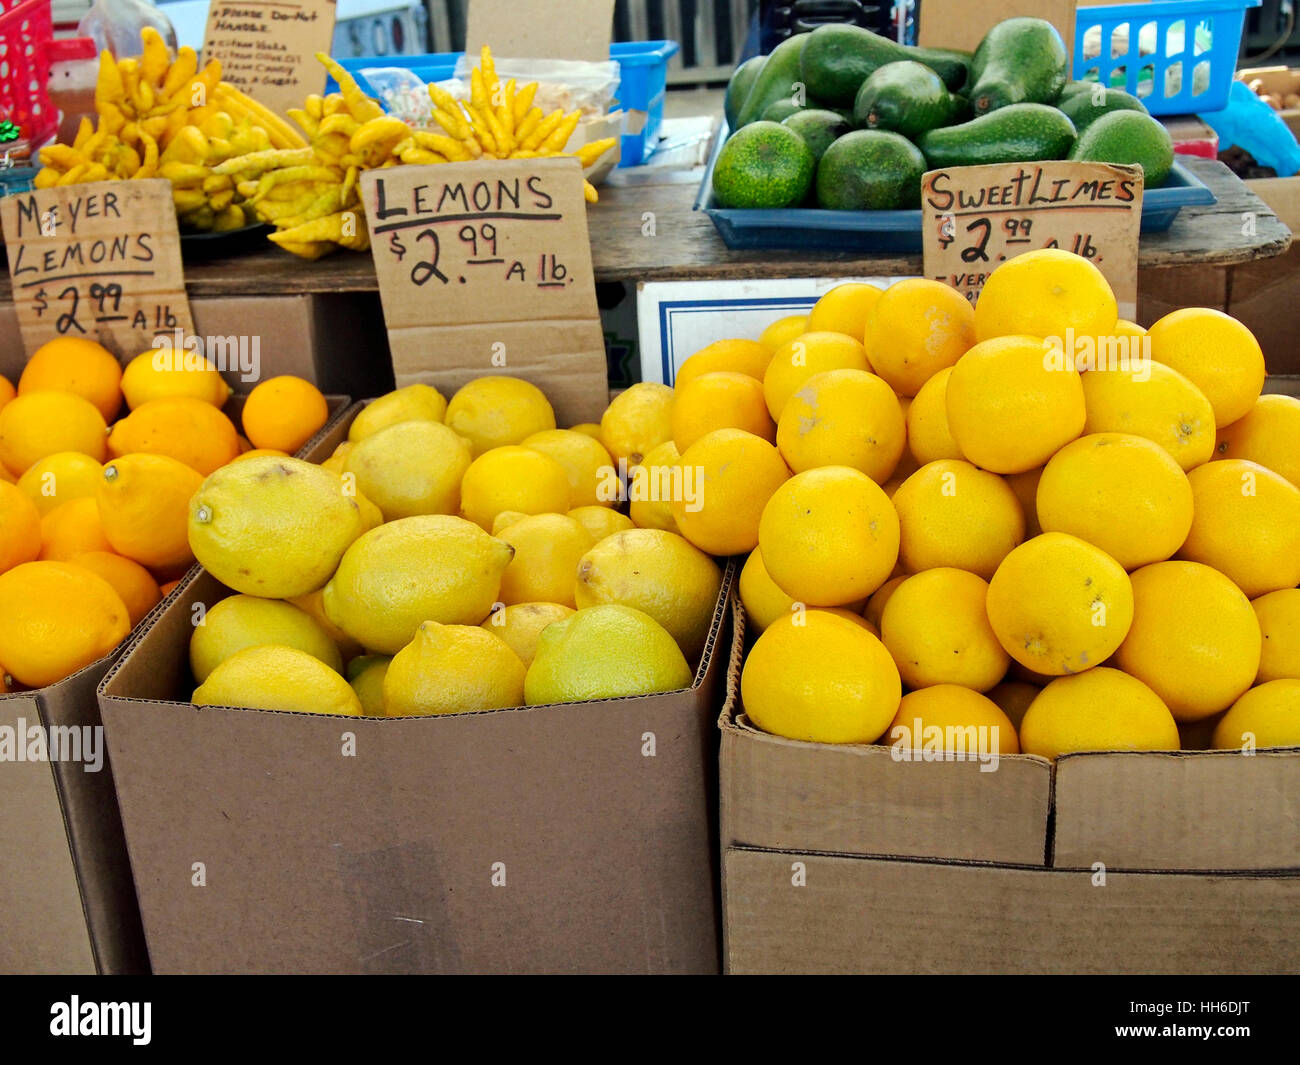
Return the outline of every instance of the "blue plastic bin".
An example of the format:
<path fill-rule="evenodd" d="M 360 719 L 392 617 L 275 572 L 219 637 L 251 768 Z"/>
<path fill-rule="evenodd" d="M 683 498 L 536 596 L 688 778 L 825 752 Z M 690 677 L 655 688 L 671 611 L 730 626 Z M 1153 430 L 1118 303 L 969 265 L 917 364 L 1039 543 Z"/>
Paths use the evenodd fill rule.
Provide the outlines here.
<path fill-rule="evenodd" d="M 663 117 L 668 61 L 679 49 L 678 41 L 661 41 L 613 43 L 609 57 L 619 63 L 621 80 L 614 94 L 624 110 L 644 111 L 648 117 L 640 134 L 622 136 L 620 167 L 642 165 L 656 140 Z M 359 85 L 368 95 L 377 96 L 361 73 L 366 68 L 391 67 L 409 69 L 428 83 L 452 78 L 461 53 L 439 53 L 435 54 L 340 58 L 337 62 L 357 79 Z M 337 85 L 331 77 L 327 83 L 326 92 L 337 91 Z"/>
<path fill-rule="evenodd" d="M 1259 6 L 1262 0 L 1153 0 L 1147 3 L 1086 7 L 1077 9 L 1072 74 L 1075 79 L 1091 78 L 1141 97 L 1152 115 L 1215 111 L 1225 107 L 1236 67 L 1246 9 Z M 1086 35 L 1095 27 L 1100 27 L 1100 55 L 1087 60 L 1084 56 Z M 1153 54 L 1139 53 L 1144 29 Z M 1177 92 L 1171 92 L 1167 78 L 1178 82 Z"/>

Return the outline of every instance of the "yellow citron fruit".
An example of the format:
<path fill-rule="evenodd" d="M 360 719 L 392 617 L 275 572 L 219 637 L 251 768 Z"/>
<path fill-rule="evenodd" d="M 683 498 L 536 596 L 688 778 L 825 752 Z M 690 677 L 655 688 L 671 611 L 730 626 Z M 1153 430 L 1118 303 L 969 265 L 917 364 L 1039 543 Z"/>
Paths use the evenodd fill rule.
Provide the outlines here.
<path fill-rule="evenodd" d="M 978 692 L 956 684 L 941 683 L 908 693 L 902 698 L 895 716 L 883 738 L 898 749 L 928 752 L 942 752 L 974 760 L 983 756 L 1021 753 L 1016 728 L 1008 717 L 994 701 Z"/>
<path fill-rule="evenodd" d="M 600 505 L 611 506 L 617 501 L 617 472 L 613 466 L 611 457 L 599 441 L 588 436 L 571 430 L 554 429 L 532 434 L 521 445 L 549 456 L 557 461 L 564 469 L 569 481 L 571 507 Z"/>
<path fill-rule="evenodd" d="M 526 602 L 495 608 L 481 627 L 497 636 L 511 648 L 526 668 L 532 663 L 542 631 L 553 622 L 560 621 L 575 614 L 570 607 L 551 602 Z"/>
<path fill-rule="evenodd" d="M 779 422 L 786 403 L 812 376 L 826 371 L 840 369 L 871 370 L 862 342 L 844 334 L 823 331 L 806 333 L 784 345 L 775 352 L 765 374 L 763 386 L 766 404 L 772 419 Z"/>
<path fill-rule="evenodd" d="M 978 576 L 958 568 L 936 568 L 911 576 L 897 587 L 884 608 L 881 621 L 881 638 L 894 659 L 904 683 L 911 688 L 922 688 L 938 684 L 952 684 L 982 692 L 994 687 L 1006 673 L 1010 661 L 988 622 L 986 603 L 988 584 Z"/>
<path fill-rule="evenodd" d="M 795 606 L 795 600 L 780 589 L 771 578 L 762 562 L 761 548 L 755 548 L 749 555 L 741 571 L 738 584 L 738 591 L 746 613 L 747 625 L 759 634 L 778 619 L 791 613 Z"/>
<path fill-rule="evenodd" d="M 477 626 L 426 621 L 419 624 L 411 641 L 393 656 L 383 682 L 384 713 L 389 717 L 422 716 L 480 711 L 522 705 L 525 666 L 506 643 Z"/>
<path fill-rule="evenodd" d="M 383 685 L 392 656 L 378 655 L 363 655 L 348 661 L 345 676 L 360 702 L 363 716 L 384 716 Z"/>
<path fill-rule="evenodd" d="M 637 527 L 679 532 L 671 510 L 673 497 L 681 494 L 685 486 L 680 462 L 681 454 L 671 438 L 655 446 L 645 455 L 641 463 L 632 467 L 628 481 L 629 515 L 631 522 Z"/>
<path fill-rule="evenodd" d="M 1219 431 L 1215 453 L 1217 459 L 1243 459 L 1255 462 L 1284 477 L 1294 485 L 1300 488 L 1300 399 L 1282 395 L 1263 395 L 1244 416 Z"/>
<path fill-rule="evenodd" d="M 0 574 L 20 564 L 37 560 L 42 548 L 42 515 L 35 505 L 19 487 L 11 484 L 0 482 Z"/>
<path fill-rule="evenodd" d="M 1142 436 L 1160 445 L 1187 471 L 1209 460 L 1213 454 L 1215 443 L 1214 413 L 1209 401 L 1193 383 L 1177 371 L 1157 363 L 1150 363 L 1148 376 L 1121 369 L 1095 369 L 1081 375 L 1086 407 L 1085 433 L 1118 432 Z"/>
<path fill-rule="evenodd" d="M 271 645 L 289 647 L 310 655 L 337 672 L 343 672 L 343 659 L 338 647 L 319 623 L 304 611 L 288 602 L 237 594 L 223 599 L 204 612 L 195 624 L 189 647 L 189 660 L 195 680 L 201 683 L 225 660 L 248 647 Z"/>
<path fill-rule="evenodd" d="M 746 553 L 758 545 L 760 518 L 770 497 L 791 475 L 776 447 L 766 441 L 741 430 L 726 429 L 707 434 L 681 455 L 679 489 L 671 501 L 671 514 L 683 537 L 708 554 L 720 556 Z"/>
<path fill-rule="evenodd" d="M 937 567 L 950 567 L 966 570 L 988 580 L 1008 553 L 1024 540 L 1025 523 L 1022 509 L 1011 487 L 1001 478 L 960 459 L 947 459 L 926 464 L 899 486 L 892 499 L 900 524 L 899 560 L 906 571 L 914 573 Z"/>
<path fill-rule="evenodd" d="M 777 427 L 776 442 L 788 466 L 796 473 L 823 466 L 847 466 L 861 471 L 879 485 L 890 477 L 902 456 L 906 440 L 906 423 L 897 396 L 882 378 L 866 371 L 845 369 L 824 372 L 811 377 L 787 400 Z"/>
<path fill-rule="evenodd" d="M 653 694 L 689 688 L 694 675 L 675 639 L 658 622 L 640 610 L 620 604 L 602 604 L 578 610 L 571 617 L 552 623 L 541 633 L 533 661 L 528 668 L 525 683 L 525 700 L 528 706 Z"/>
<path fill-rule="evenodd" d="M 348 441 L 356 443 L 390 426 L 404 422 L 415 421 L 444 422 L 448 402 L 437 389 L 425 384 L 413 384 L 386 394 L 367 404 L 352 422 L 348 432 Z"/>
<path fill-rule="evenodd" d="M 356 693 L 340 673 L 313 656 L 293 647 L 267 644 L 244 648 L 222 661 L 194 691 L 191 702 L 200 706 L 220 706 L 352 716 L 361 716 L 362 708 Z"/>
<path fill-rule="evenodd" d="M 1023 511 L 1025 530 L 1024 540 L 1038 535 L 1043 531 L 1039 523 L 1037 513 L 1037 492 L 1044 467 L 1038 467 L 1021 473 L 1008 475 L 1003 478 L 1013 492 Z"/>
<path fill-rule="evenodd" d="M 209 476 L 195 492 L 189 506 L 189 542 L 200 564 L 234 591 L 270 598 L 294 598 L 321 588 L 337 568 L 347 547 L 363 532 L 364 520 L 357 499 L 344 494 L 338 475 L 298 459 L 261 458 L 236 462 Z"/>
<path fill-rule="evenodd" d="M 131 627 L 135 627 L 162 598 L 158 584 L 148 570 L 136 562 L 111 552 L 93 551 L 75 555 L 70 559 L 70 563 L 93 573 L 108 582 L 119 595 L 127 609 Z"/>
<path fill-rule="evenodd" d="M 598 423 L 579 423 L 570 427 L 571 431 L 577 432 L 590 437 L 596 440 L 600 441 L 600 427 Z"/>
<path fill-rule="evenodd" d="M 564 513 L 571 508 L 571 488 L 565 468 L 551 456 L 519 445 L 508 445 L 493 448 L 479 455 L 468 467 L 461 482 L 461 506 L 465 517 L 490 530 L 497 515 L 505 511 L 518 511 L 525 514 Z"/>
<path fill-rule="evenodd" d="M 1279 679 L 1300 679 L 1300 589 L 1282 589 L 1264 595 L 1254 600 L 1252 605 L 1261 629 L 1262 651 L 1256 682 L 1260 684 Z"/>
<path fill-rule="evenodd" d="M 246 436 L 255 447 L 280 450 L 291 454 L 297 452 L 326 424 L 329 414 L 327 402 L 321 392 L 311 383 L 295 376 L 281 375 L 259 383 L 249 395 L 242 410 L 241 421 Z"/>
<path fill-rule="evenodd" d="M 768 413 L 762 381 L 745 374 L 732 372 L 712 372 L 696 377 L 686 384 L 677 386 L 672 415 L 673 442 L 680 452 L 708 433 L 725 428 L 741 429 L 772 442 L 775 438 L 776 427 Z"/>
<path fill-rule="evenodd" d="M 674 402 L 674 389 L 660 383 L 640 382 L 633 385 L 612 400 L 601 418 L 601 441 L 615 461 L 624 460 L 629 467 L 639 464 L 654 447 L 672 438 L 672 410 Z"/>
<path fill-rule="evenodd" d="M 1064 341 L 1070 329 L 1075 337 L 1097 338 L 1114 335 L 1118 318 L 1118 306 L 1113 292 L 1099 269 L 1086 258 L 1058 249 L 1044 249 L 1016 256 L 999 265 L 988 277 L 975 308 L 975 330 L 978 341 L 1015 335 L 1025 335 L 1040 338 L 1056 337 Z"/>
<path fill-rule="evenodd" d="M 1262 642 L 1259 622 L 1246 596 L 1226 577 L 1209 567 L 1192 562 L 1176 561 L 1148 565 L 1131 574 L 1135 610 L 1131 629 L 1117 651 L 1116 664 L 1154 689 L 1179 721 L 1191 722 L 1226 709 L 1254 682 L 1260 666 Z"/>
<path fill-rule="evenodd" d="M 231 392 L 215 364 L 196 353 L 165 348 L 148 350 L 132 359 L 123 372 L 121 388 L 129 408 L 133 410 L 145 403 L 160 399 L 187 397 L 197 399 L 219 408 L 224 406 Z"/>
<path fill-rule="evenodd" d="M 790 315 L 779 319 L 765 328 L 760 335 L 759 342 L 773 353 L 808 330 L 808 315 Z"/>
<path fill-rule="evenodd" d="M 461 506 L 461 482 L 471 463 L 470 445 L 444 424 L 430 420 L 400 422 L 383 428 L 357 441 L 344 457 L 341 474 L 354 479 L 356 488 L 380 509 L 384 521 L 424 514 L 455 514 Z"/>
<path fill-rule="evenodd" d="M 947 384 L 953 368 L 947 367 L 934 374 L 917 392 L 906 413 L 906 441 L 911 457 L 918 466 L 943 459 L 961 459 L 962 454 L 949 428 L 947 413 Z"/>
<path fill-rule="evenodd" d="M 525 513 L 517 511 L 503 511 L 496 515 L 490 530 L 491 535 L 497 536 L 510 526 L 530 516 Z"/>
<path fill-rule="evenodd" d="M 107 581 L 83 568 L 62 562 L 38 561 L 20 564 L 0 575 L 0 663 L 19 683 L 36 689 L 57 682 L 108 654 L 129 634 L 131 626 L 128 612 L 120 597 Z"/>
<path fill-rule="evenodd" d="M 1086 435 L 1064 446 L 1045 465 L 1037 488 L 1036 511 L 1042 530 L 1069 533 L 1105 551 L 1127 570 L 1170 558 L 1186 540 L 1193 518 L 1193 493 L 1186 474 L 1164 448 L 1142 437 L 1115 432 Z"/>
<path fill-rule="evenodd" d="M 205 476 L 238 457 L 240 452 L 235 426 L 226 415 L 212 405 L 197 399 L 181 397 L 155 400 L 141 405 L 114 425 L 108 437 L 109 455 L 115 458 L 128 454 L 145 453 L 166 455 L 183 463 Z"/>
<path fill-rule="evenodd" d="M 986 693 L 988 698 L 998 705 L 1018 731 L 1029 706 L 1042 690 L 1036 685 L 1013 680 L 1000 683 Z"/>
<path fill-rule="evenodd" d="M 52 391 L 38 391 L 18 396 L 0 409 L 0 461 L 17 478 L 38 461 L 54 454 L 71 451 L 83 453 L 100 462 L 107 457 L 106 424 L 102 414 L 88 401 L 71 393 Z"/>
<path fill-rule="evenodd" d="M 742 339 L 723 339 L 709 344 L 688 357 L 677 371 L 674 380 L 674 388 L 678 393 L 688 383 L 702 375 L 715 372 L 734 372 L 744 374 L 761 381 L 772 356 L 772 349 L 757 341 Z"/>
<path fill-rule="evenodd" d="M 585 506 L 575 508 L 569 511 L 567 516 L 572 518 L 585 528 L 595 544 L 611 534 L 635 527 L 632 519 L 608 506 Z"/>
<path fill-rule="evenodd" d="M 869 321 L 874 309 L 878 306 L 885 291 L 871 284 L 850 282 L 835 286 L 821 296 L 810 312 L 801 332 L 819 332 L 826 331 L 842 333 L 862 342 L 867 333 Z"/>
<path fill-rule="evenodd" d="M 746 715 L 755 726 L 769 733 L 796 740 L 826 743 L 873 743 L 885 732 L 893 719 L 901 700 L 901 683 L 896 666 L 882 642 L 865 629 L 829 612 L 814 609 L 777 618 L 758 636 L 742 670 L 741 687 Z"/>
<path fill-rule="evenodd" d="M 507 605 L 535 601 L 549 602 L 575 607 L 575 587 L 581 559 L 594 543 L 590 534 L 576 520 L 557 513 L 525 516 L 495 535 L 514 549 L 514 556 L 501 577 L 499 599 Z"/>
<path fill-rule="evenodd" d="M 896 509 L 882 490 L 862 472 L 847 467 L 829 466 L 798 473 L 776 489 L 763 511 L 758 535 L 764 563 L 775 584 L 797 601 L 814 606 L 839 606 L 867 597 L 888 579 L 898 558 L 900 529 Z"/>
<path fill-rule="evenodd" d="M 975 310 L 964 296 L 948 285 L 928 279 L 914 278 L 897 282 L 888 288 L 874 308 L 866 335 L 867 356 L 873 369 L 897 392 L 905 396 L 914 396 L 936 373 L 957 363 L 958 359 L 975 344 Z"/>
<path fill-rule="evenodd" d="M 1078 751 L 1179 750 L 1180 742 L 1176 721 L 1157 693 L 1137 678 L 1114 668 L 1099 667 L 1075 676 L 1064 676 L 1053 680 L 1035 697 L 1020 725 L 1021 751 L 1050 759 Z"/>
<path fill-rule="evenodd" d="M 69 337 L 60 337 L 42 344 L 29 359 L 18 381 L 17 395 L 49 390 L 72 393 L 85 399 L 98 409 L 105 421 L 111 421 L 117 414 L 122 404 L 122 368 L 116 357 L 101 345 L 91 340 Z"/>
<path fill-rule="evenodd" d="M 304 611 L 323 629 L 338 648 L 343 658 L 349 661 L 364 654 L 365 650 L 359 643 L 331 621 L 325 612 L 323 602 L 323 588 L 284 600 Z"/>
<path fill-rule="evenodd" d="M 492 449 L 520 443 L 532 434 L 556 427 L 555 415 L 550 403 L 541 390 L 529 382 L 510 376 L 490 376 L 475 379 L 462 386 L 452 397 L 446 408 L 445 421 L 448 426 L 470 442 L 472 452 L 475 458 Z"/>
<path fill-rule="evenodd" d="M 905 573 L 894 577 L 887 581 L 868 598 L 863 610 L 864 617 L 878 630 L 882 624 L 883 612 L 893 594 L 908 577 Z"/>
<path fill-rule="evenodd" d="M 1217 724 L 1213 736 L 1213 746 L 1217 749 L 1249 749 L 1300 746 L 1300 679 L 1278 679 L 1253 688 L 1242 695 Z"/>
<path fill-rule="evenodd" d="M 1167 314 L 1151 326 L 1149 333 L 1151 359 L 1183 374 L 1207 397 L 1214 412 L 1216 427 L 1224 427 L 1245 416 L 1260 396 L 1266 375 L 1265 360 L 1258 342 L 1246 326 L 1221 311 L 1205 308 L 1183 308 Z"/>
<path fill-rule="evenodd" d="M 454 516 L 426 515 L 396 520 L 365 533 L 348 548 L 322 595 L 327 617 L 370 651 L 394 655 L 410 642 L 421 622 L 477 626 L 487 617 L 498 597 L 502 575 L 514 555 L 514 548 L 471 523 Z"/>
<path fill-rule="evenodd" d="M 1040 340 L 1018 334 L 987 340 L 970 349 L 955 365 L 947 383 L 946 407 L 950 431 L 965 458 L 983 469 L 1002 474 L 1018 473 L 1044 464 L 1060 447 L 1079 436 L 1085 425 L 1085 400 L 1079 372 L 1056 364 Z"/>
<path fill-rule="evenodd" d="M 1119 646 L 1128 632 L 1134 616 L 1134 596 L 1129 577 L 1118 563 L 1103 551 L 1067 533 L 1047 532 L 1011 550 L 990 580 L 987 602 L 989 620 L 1002 645 L 1013 659 L 1039 674 L 1053 676 L 1081 672 L 1103 663 Z"/>
<path fill-rule="evenodd" d="M 1300 489 L 1281 476 L 1253 462 L 1236 459 L 1206 463 L 1187 474 L 1193 493 L 1194 510 L 1191 529 L 1177 557 L 1210 565 L 1227 576 L 1251 599 L 1272 591 L 1300 585 Z"/>
<path fill-rule="evenodd" d="M 1139 339 L 1147 335 L 1147 330 L 1136 323 L 1122 318 L 1117 319 L 1113 335 L 1117 337 L 1137 338 Z"/>
<path fill-rule="evenodd" d="M 191 468 L 167 456 L 148 454 L 134 454 L 115 459 L 105 466 L 96 497 L 103 529 L 112 550 L 152 570 L 168 573 L 188 566 L 196 559 L 186 529 L 190 503 L 206 482 Z M 288 545 L 275 544 L 266 546 L 276 553 L 287 553 Z"/>
<path fill-rule="evenodd" d="M 62 505 L 41 518 L 41 549 L 38 557 L 43 560 L 69 561 L 73 556 L 87 552 L 115 550 L 106 535 L 96 499 L 82 498 Z"/>
<path fill-rule="evenodd" d="M 588 550 L 578 562 L 575 600 L 578 609 L 611 603 L 633 607 L 649 615 L 673 636 L 689 661 L 694 662 L 705 647 L 722 581 L 722 572 L 712 558 L 675 533 L 651 529 L 635 529 L 612 535 Z"/>

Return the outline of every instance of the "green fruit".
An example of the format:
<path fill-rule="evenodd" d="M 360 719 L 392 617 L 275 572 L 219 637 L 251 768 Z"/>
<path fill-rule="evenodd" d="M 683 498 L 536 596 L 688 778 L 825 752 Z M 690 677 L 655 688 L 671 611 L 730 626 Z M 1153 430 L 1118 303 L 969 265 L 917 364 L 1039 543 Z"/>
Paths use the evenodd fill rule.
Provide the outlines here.
<path fill-rule="evenodd" d="M 931 169 L 960 166 L 1067 158 L 1077 134 L 1070 120 L 1055 107 L 1034 103 L 1010 105 L 962 124 L 929 131 L 918 138 L 917 144 Z"/>
<path fill-rule="evenodd" d="M 759 55 L 746 60 L 737 67 L 728 83 L 724 99 L 724 113 L 729 129 L 735 129 L 739 113 L 754 83 L 767 60 L 767 56 Z"/>
<path fill-rule="evenodd" d="M 838 112 L 824 109 L 807 109 L 798 112 L 785 119 L 782 124 L 792 129 L 802 137 L 812 152 L 815 161 L 820 161 L 825 152 L 835 140 L 847 133 L 853 128 L 850 122 Z"/>
<path fill-rule="evenodd" d="M 1077 93 L 1060 101 L 1057 106 L 1074 124 L 1080 136 L 1088 126 L 1105 115 L 1117 111 L 1129 111 L 1148 114 L 1147 108 L 1138 98 L 1120 89 L 1097 87 L 1098 93 L 1101 97 L 1102 103 L 1096 103 L 1093 92 Z"/>
<path fill-rule="evenodd" d="M 1058 106 L 1063 102 L 1081 93 L 1089 93 L 1099 84 L 1097 80 L 1071 80 L 1066 82 L 1056 102 Z"/>
<path fill-rule="evenodd" d="M 902 209 L 918 207 L 920 200 L 920 180 L 926 169 L 926 161 L 916 146 L 899 134 L 878 130 L 860 130 L 843 135 L 828 148 L 817 168 L 816 189 L 818 204 L 823 208 L 843 210 Z"/>
<path fill-rule="evenodd" d="M 739 109 L 734 130 L 760 119 L 766 108 L 779 99 L 794 99 L 802 90 L 801 57 L 809 35 L 798 34 L 780 43 L 770 54 L 756 77 L 743 104 Z"/>
<path fill-rule="evenodd" d="M 803 105 L 790 98 L 780 98 L 769 105 L 760 117 L 761 121 L 781 122 L 786 118 L 805 109 Z"/>
<path fill-rule="evenodd" d="M 972 84 L 969 94 L 976 115 L 983 115 L 1015 103 L 1052 103 L 1058 99 L 1066 82 L 1068 57 L 1061 35 L 1050 22 L 1034 18 L 1011 18 L 998 23 L 985 36 L 975 53 L 970 71 Z"/>
<path fill-rule="evenodd" d="M 957 105 L 937 74 L 928 67 L 914 61 L 907 60 L 887 64 L 879 68 L 868 77 L 857 94 L 854 107 L 854 120 L 862 128 L 894 131 L 910 138 L 948 123 Z"/>
<path fill-rule="evenodd" d="M 1146 114 L 1128 110 L 1122 110 L 1109 113 L 1094 121 L 1082 132 L 1069 155 L 1069 159 L 1123 164 L 1140 165 L 1144 172 L 1144 185 L 1149 188 L 1158 186 L 1166 179 L 1174 163 L 1173 138 L 1160 122 Z"/>
<path fill-rule="evenodd" d="M 802 78 L 810 95 L 831 105 L 848 107 L 852 105 L 862 84 L 874 71 L 891 62 L 914 60 L 932 68 L 950 89 L 959 89 L 966 80 L 969 60 L 964 54 L 948 50 L 907 47 L 854 25 L 842 24 L 825 24 L 806 34 L 807 42 L 801 58 Z"/>
<path fill-rule="evenodd" d="M 780 208 L 800 203 L 811 185 L 816 164 L 812 151 L 796 131 L 778 123 L 759 121 L 743 127 L 730 137 L 719 154 L 713 176 L 713 189 L 718 202 L 722 207 L 745 208 Z"/>

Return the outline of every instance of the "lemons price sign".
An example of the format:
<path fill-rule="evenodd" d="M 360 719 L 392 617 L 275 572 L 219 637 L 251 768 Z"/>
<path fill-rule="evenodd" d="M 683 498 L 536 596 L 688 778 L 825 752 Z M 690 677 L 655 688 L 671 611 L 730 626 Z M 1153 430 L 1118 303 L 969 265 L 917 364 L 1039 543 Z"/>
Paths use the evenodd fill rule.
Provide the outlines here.
<path fill-rule="evenodd" d="M 1047 161 L 948 168 L 928 171 L 922 179 L 924 275 L 954 286 L 974 303 L 989 274 L 1003 261 L 1022 252 L 1055 247 L 1087 258 L 1099 268 L 1115 292 L 1122 318 L 1135 317 L 1137 256 L 1143 193 L 1143 177 L 1141 167 L 1077 161 Z"/>

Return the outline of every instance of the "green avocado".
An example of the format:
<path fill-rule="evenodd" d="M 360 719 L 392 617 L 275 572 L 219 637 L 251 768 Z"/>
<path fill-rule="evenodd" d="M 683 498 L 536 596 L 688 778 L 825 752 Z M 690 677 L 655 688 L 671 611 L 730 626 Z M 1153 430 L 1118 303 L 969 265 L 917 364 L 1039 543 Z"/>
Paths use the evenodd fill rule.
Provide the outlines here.
<path fill-rule="evenodd" d="M 937 74 L 927 66 L 910 59 L 884 65 L 871 74 L 863 84 L 855 100 L 854 113 L 855 123 L 862 128 L 894 131 L 910 138 L 948 123 L 959 106 Z"/>
<path fill-rule="evenodd" d="M 756 77 L 744 102 L 737 114 L 735 128 L 743 127 L 751 122 L 761 120 L 763 113 L 771 104 L 780 99 L 794 99 L 798 93 L 801 99 L 805 91 L 801 71 L 801 57 L 811 34 L 797 34 L 778 44 L 769 55 Z"/>
<path fill-rule="evenodd" d="M 1052 24 L 1042 19 L 1022 17 L 1007 19 L 994 26 L 982 40 L 973 57 L 970 74 L 972 84 L 968 93 L 977 117 L 1016 103 L 1055 103 L 1066 83 L 1068 55 L 1060 34 Z"/>
<path fill-rule="evenodd" d="M 1153 188 L 1164 182 L 1174 163 L 1173 141 L 1167 129 L 1158 121 L 1145 113 L 1129 110 L 1118 110 L 1102 116 L 1094 121 L 1080 134 L 1069 155 L 1069 159 L 1135 165 L 1143 167 L 1145 188 Z"/>
<path fill-rule="evenodd" d="M 716 162 L 712 181 L 714 194 L 720 206 L 732 208 L 780 208 L 799 204 L 805 197 L 811 185 L 816 165 L 812 151 L 802 136 L 793 129 L 778 123 L 760 120 L 746 125 L 734 133 L 723 146 Z"/>
<path fill-rule="evenodd" d="M 1023 103 L 1011 105 L 961 124 L 932 130 L 919 136 L 917 143 L 931 169 L 960 166 L 1066 158 L 1076 139 L 1076 131 L 1069 119 L 1055 107 L 1036 103 Z"/>
<path fill-rule="evenodd" d="M 729 128 L 736 129 L 738 115 L 754 83 L 767 60 L 767 56 L 758 54 L 737 66 L 728 83 L 724 99 L 724 113 Z"/>
<path fill-rule="evenodd" d="M 1103 116 L 1114 111 L 1124 110 L 1148 114 L 1147 109 L 1140 99 L 1120 89 L 1104 88 L 1098 84 L 1094 87 L 1097 92 L 1077 93 L 1060 101 L 1057 106 L 1075 125 L 1080 135 L 1092 123 Z M 1101 102 L 1096 102 L 1099 96 Z"/>
<path fill-rule="evenodd" d="M 920 180 L 926 169 L 925 159 L 915 145 L 899 134 L 881 130 L 859 130 L 845 134 L 829 146 L 818 165 L 816 175 L 816 196 L 819 207 L 838 210 L 881 210 L 914 208 L 920 205 Z"/>
<path fill-rule="evenodd" d="M 801 58 L 802 78 L 810 95 L 834 107 L 851 107 L 863 82 L 876 70 L 888 63 L 906 60 L 921 62 L 935 70 L 950 90 L 959 89 L 966 80 L 970 61 L 962 53 L 944 50 L 907 47 L 857 26 L 846 24 L 824 24 L 806 34 L 807 42 Z"/>

